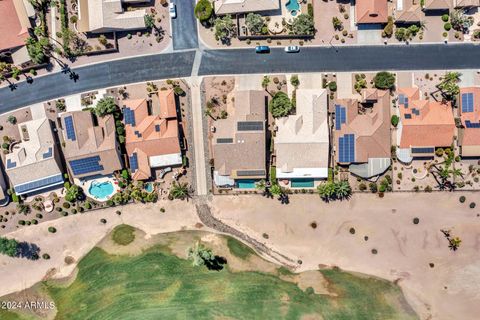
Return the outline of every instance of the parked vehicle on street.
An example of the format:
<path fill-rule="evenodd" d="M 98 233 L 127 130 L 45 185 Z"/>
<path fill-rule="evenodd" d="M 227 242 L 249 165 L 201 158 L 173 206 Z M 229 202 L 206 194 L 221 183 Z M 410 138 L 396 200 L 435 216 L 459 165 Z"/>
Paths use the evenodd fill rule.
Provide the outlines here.
<path fill-rule="evenodd" d="M 169 7 L 169 14 L 172 19 L 176 18 L 177 14 L 176 13 L 176 5 L 174 3 L 170 2 Z"/>
<path fill-rule="evenodd" d="M 257 54 L 258 53 L 262 54 L 266 53 L 270 53 L 270 47 L 268 46 L 256 46 L 255 50 Z"/>
<path fill-rule="evenodd" d="M 288 46 L 284 48 L 284 51 L 287 53 L 298 53 L 300 51 L 300 47 L 298 46 Z"/>

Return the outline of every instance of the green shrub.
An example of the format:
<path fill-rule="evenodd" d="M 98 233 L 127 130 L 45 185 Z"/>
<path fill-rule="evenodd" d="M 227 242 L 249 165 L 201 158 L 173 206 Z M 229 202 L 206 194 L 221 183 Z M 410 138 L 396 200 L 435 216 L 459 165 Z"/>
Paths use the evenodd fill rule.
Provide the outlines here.
<path fill-rule="evenodd" d="M 447 23 L 444 24 L 444 29 L 447 31 L 451 30 L 452 26 L 451 24 L 447 22 Z"/>
<path fill-rule="evenodd" d="M 332 81 L 328 83 L 328 87 L 330 91 L 335 92 L 337 91 L 337 85 L 335 81 Z"/>
<path fill-rule="evenodd" d="M 292 104 L 286 93 L 280 91 L 276 93 L 271 101 L 270 100 L 269 106 L 269 110 L 274 118 L 284 117 L 288 115 L 294 106 Z"/>
<path fill-rule="evenodd" d="M 476 207 L 476 203 L 475 202 L 471 202 L 469 205 L 470 208 L 473 209 Z"/>
<path fill-rule="evenodd" d="M 395 127 L 397 127 L 399 122 L 399 117 L 396 115 L 392 115 L 391 120 L 391 124 Z"/>
<path fill-rule="evenodd" d="M 62 205 L 63 208 L 65 209 L 69 209 L 70 207 L 70 203 L 66 202 L 65 201 Z"/>
<path fill-rule="evenodd" d="M 449 15 L 447 14 L 443 14 L 441 18 L 443 22 L 448 22 L 449 18 Z"/>
<path fill-rule="evenodd" d="M 385 27 L 383 31 L 384 36 L 390 38 L 393 34 L 394 23 L 393 18 L 394 17 L 389 16 L 388 19 L 387 25 Z"/>
<path fill-rule="evenodd" d="M 384 71 L 383 71 L 376 74 L 373 80 L 376 88 L 379 89 L 385 89 L 383 90 L 392 89 L 395 85 L 395 76 L 391 73 Z"/>
<path fill-rule="evenodd" d="M 367 187 L 365 183 L 360 183 L 359 185 L 359 189 L 360 191 L 364 191 L 367 190 Z"/>
<path fill-rule="evenodd" d="M 444 149 L 442 148 L 437 148 L 435 152 L 435 153 L 438 157 L 442 157 L 444 153 Z"/>
<path fill-rule="evenodd" d="M 49 254 L 46 253 L 42 255 L 42 258 L 46 260 L 49 260 L 50 258 Z"/>
<path fill-rule="evenodd" d="M 212 5 L 211 5 L 210 1 L 206 0 L 200 0 L 196 5 L 194 11 L 195 17 L 201 21 L 199 22 L 204 22 L 209 20 L 211 18 L 213 11 Z"/>
<path fill-rule="evenodd" d="M 314 11 L 313 6 L 311 3 L 308 3 L 307 7 L 307 11 L 308 15 L 312 17 L 313 19 L 314 15 Z"/>
<path fill-rule="evenodd" d="M 48 232 L 52 233 L 56 233 L 57 231 L 55 227 L 49 227 L 48 230 Z"/>
<path fill-rule="evenodd" d="M 464 203 L 466 201 L 466 197 L 464 196 L 460 196 L 459 201 L 461 202 L 459 203 Z"/>

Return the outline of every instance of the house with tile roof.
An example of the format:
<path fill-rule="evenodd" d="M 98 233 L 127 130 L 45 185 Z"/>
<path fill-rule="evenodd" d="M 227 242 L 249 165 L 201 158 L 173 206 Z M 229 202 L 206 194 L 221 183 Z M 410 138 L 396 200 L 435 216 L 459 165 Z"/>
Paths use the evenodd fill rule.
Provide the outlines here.
<path fill-rule="evenodd" d="M 460 89 L 460 114 L 462 127 L 459 131 L 459 143 L 462 157 L 480 157 L 480 87 L 466 87 Z"/>
<path fill-rule="evenodd" d="M 425 11 L 445 11 L 449 10 L 454 7 L 453 6 L 453 0 L 425 0 L 425 3 L 423 9 Z"/>
<path fill-rule="evenodd" d="M 126 135 L 126 147 L 132 178 L 135 180 L 147 180 L 153 177 L 152 170 L 182 165 L 182 154 L 179 139 L 179 125 L 177 117 L 175 98 L 173 90 L 161 91 L 160 91 L 149 100 L 145 99 L 132 99 L 122 101 L 122 110 L 124 115 L 124 119 Z"/>
<path fill-rule="evenodd" d="M 63 151 L 69 174 L 73 178 L 84 179 L 91 176 L 110 175 L 115 171 L 123 169 L 120 148 L 116 138 L 116 133 L 115 118 L 111 115 L 107 115 L 103 117 L 96 117 L 91 111 L 74 111 L 62 113 L 60 117 L 64 147 Z"/>
<path fill-rule="evenodd" d="M 276 120 L 277 131 L 274 142 L 276 161 L 276 176 L 282 186 L 294 188 L 312 188 L 319 184 L 318 182 L 328 177 L 329 155 L 329 136 L 328 113 L 328 92 L 324 89 L 296 89 L 296 114 L 281 118 Z"/>
<path fill-rule="evenodd" d="M 454 7 L 457 8 L 463 8 L 467 9 L 471 8 L 480 7 L 480 0 L 454 0 Z"/>
<path fill-rule="evenodd" d="M 280 0 L 214 0 L 213 2 L 214 10 L 217 15 L 221 15 L 241 13 L 257 12 L 277 10 L 280 9 Z"/>
<path fill-rule="evenodd" d="M 213 174 L 215 185 L 219 187 L 234 188 L 255 188 L 255 182 L 266 178 L 266 113 L 268 98 L 265 90 L 236 90 L 229 94 L 227 100 L 227 106 L 228 118 L 215 121 L 212 142 L 212 149 L 214 164 L 214 170 Z"/>
<path fill-rule="evenodd" d="M 128 4 L 142 2 L 149 2 L 147 1 L 125 0 L 79 0 L 78 3 L 78 19 L 76 26 L 79 32 L 84 32 L 101 33 L 117 31 L 137 30 L 146 29 L 144 17 L 147 13 L 146 9 L 140 7 L 133 10 L 124 11 L 125 4 Z"/>
<path fill-rule="evenodd" d="M 420 5 L 420 3 L 416 3 L 413 1 L 408 1 L 404 2 L 402 7 L 401 10 L 397 8 L 395 15 L 396 15 L 395 20 L 395 24 L 414 24 L 419 23 L 423 20 L 424 14 Z"/>
<path fill-rule="evenodd" d="M 0 35 L 0 52 L 7 52 L 11 54 L 12 60 L 14 63 L 19 64 L 30 61 L 25 45 L 25 41 L 29 36 L 29 32 L 33 27 L 32 22 L 35 17 L 35 11 L 29 2 L 25 0 L 2 0 L 0 3 Z"/>
<path fill-rule="evenodd" d="M 377 176 L 385 172 L 391 165 L 390 107 L 391 101 L 389 91 L 374 89 L 364 89 L 362 92 L 362 100 L 350 99 L 340 99 L 335 102 L 335 121 L 334 128 L 335 156 L 337 163 L 344 166 L 348 166 L 351 173 L 360 177 L 367 179 Z"/>
<path fill-rule="evenodd" d="M 419 88 L 400 88 L 398 91 L 398 107 L 400 115 L 400 120 L 397 129 L 397 148 L 396 153 L 399 160 L 404 163 L 409 163 L 416 158 L 432 158 L 435 152 L 435 148 L 444 147 L 451 147 L 454 138 L 455 124 L 452 109 L 450 102 L 446 103 L 430 100 L 420 100 L 420 92 Z"/>
<path fill-rule="evenodd" d="M 21 141 L 12 146 L 12 152 L 5 155 L 5 171 L 17 195 L 32 195 L 54 189 L 62 186 L 64 182 L 62 166 L 56 140 L 53 135 L 51 122 L 48 118 L 44 117 L 39 119 L 29 121 L 18 124 Z"/>
<path fill-rule="evenodd" d="M 355 4 L 355 20 L 357 24 L 380 24 L 387 23 L 388 19 L 388 4 L 387 0 L 357 0 Z"/>

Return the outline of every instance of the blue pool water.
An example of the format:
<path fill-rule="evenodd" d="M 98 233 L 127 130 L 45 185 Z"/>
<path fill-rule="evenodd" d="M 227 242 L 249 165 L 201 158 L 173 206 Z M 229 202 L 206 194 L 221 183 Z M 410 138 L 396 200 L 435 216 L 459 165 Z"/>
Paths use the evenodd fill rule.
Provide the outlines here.
<path fill-rule="evenodd" d="M 292 179 L 291 182 L 291 187 L 294 188 L 313 188 L 314 186 L 314 179 Z"/>
<path fill-rule="evenodd" d="M 150 193 L 151 192 L 153 192 L 154 188 L 153 183 L 146 183 L 144 187 L 145 190 Z"/>
<path fill-rule="evenodd" d="M 293 13 L 292 14 L 292 15 L 296 15 L 296 12 L 299 11 L 300 7 L 300 3 L 299 5 L 298 0 L 289 0 L 286 4 L 286 8 Z M 294 10 L 295 14 L 293 12 Z"/>
<path fill-rule="evenodd" d="M 253 189 L 255 188 L 255 184 L 256 180 L 237 180 L 237 188 L 242 189 Z"/>
<path fill-rule="evenodd" d="M 97 199 L 100 200 L 106 200 L 113 194 L 114 190 L 113 184 L 110 181 L 102 182 L 93 181 L 88 191 L 92 195 Z"/>

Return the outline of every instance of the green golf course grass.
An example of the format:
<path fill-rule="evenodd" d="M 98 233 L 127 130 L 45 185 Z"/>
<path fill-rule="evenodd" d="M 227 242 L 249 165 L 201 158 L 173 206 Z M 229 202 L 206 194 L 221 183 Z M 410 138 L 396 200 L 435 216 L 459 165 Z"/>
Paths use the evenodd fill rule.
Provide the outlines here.
<path fill-rule="evenodd" d="M 52 282 L 44 283 L 45 288 L 58 307 L 57 319 L 160 319 L 207 319 L 226 317 L 234 319 L 299 319 L 304 315 L 319 314 L 325 319 L 365 320 L 380 319 L 416 319 L 405 301 L 401 291 L 398 287 L 386 281 L 370 278 L 361 278 L 348 273 L 336 270 L 320 270 L 329 283 L 329 289 L 337 294 L 337 297 L 315 294 L 310 290 L 302 291 L 296 284 L 285 281 L 272 274 L 257 272 L 229 272 L 228 267 L 220 271 L 210 271 L 204 267 L 193 267 L 190 261 L 181 259 L 171 254 L 166 246 L 154 246 L 138 256 L 117 256 L 108 254 L 100 248 L 94 248 L 79 264 L 79 270 L 76 280 L 68 287 L 58 287 Z M 244 246 L 240 243 L 233 246 Z"/>

